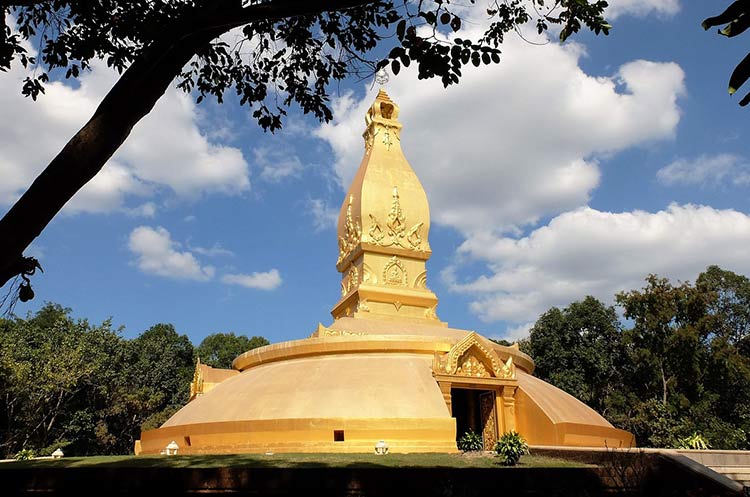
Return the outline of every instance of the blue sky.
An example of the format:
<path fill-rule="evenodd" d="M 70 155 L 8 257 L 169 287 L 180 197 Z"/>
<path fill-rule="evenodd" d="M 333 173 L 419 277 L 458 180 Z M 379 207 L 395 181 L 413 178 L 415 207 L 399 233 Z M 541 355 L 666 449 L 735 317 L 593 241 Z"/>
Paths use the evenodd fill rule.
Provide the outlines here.
<path fill-rule="evenodd" d="M 440 296 L 439 317 L 452 325 L 497 337 L 521 338 L 540 313 L 591 294 L 610 303 L 616 291 L 640 287 L 648 272 L 690 281 L 710 263 L 749 275 L 750 209 L 747 192 L 750 176 L 745 123 L 750 115 L 726 94 L 727 79 L 748 44 L 702 31 L 699 22 L 729 3 L 674 0 L 612 0 L 610 37 L 584 34 L 561 46 L 554 41 L 539 47 L 510 36 L 499 65 L 466 71 L 463 83 L 445 91 L 438 82 L 419 82 L 411 69 L 394 76 L 385 88 L 401 108 L 404 151 L 428 191 L 433 215 L 428 285 Z M 331 323 L 329 312 L 339 297 L 335 219 L 347 186 L 361 158 L 364 111 L 375 95 L 370 83 L 351 80 L 333 90 L 334 121 L 326 126 L 292 111 L 282 133 L 264 134 L 231 98 L 222 106 L 208 102 L 198 105 L 175 90 L 165 96 L 99 176 L 76 197 L 35 242 L 29 253 L 40 258 L 46 272 L 33 278 L 36 300 L 16 307 L 18 314 L 36 310 L 46 301 L 58 302 L 96 323 L 109 317 L 131 338 L 157 322 L 170 322 L 197 344 L 206 334 L 225 331 L 264 336 L 273 342 L 307 337 L 319 323 Z M 36 104 L 20 97 L 21 68 L 0 76 L 0 108 L 5 118 L 0 123 L 0 214 L 90 115 L 115 78 L 106 68 L 97 67 L 77 85 L 54 83 Z M 481 18 L 463 23 L 469 35 L 481 28 Z"/>

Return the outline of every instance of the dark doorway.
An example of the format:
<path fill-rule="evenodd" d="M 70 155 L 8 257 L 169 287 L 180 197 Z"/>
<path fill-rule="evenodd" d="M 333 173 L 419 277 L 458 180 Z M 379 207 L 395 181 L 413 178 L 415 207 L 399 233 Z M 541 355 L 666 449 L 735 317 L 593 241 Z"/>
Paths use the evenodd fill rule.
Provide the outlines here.
<path fill-rule="evenodd" d="M 496 424 L 494 419 L 495 413 L 494 409 L 483 409 L 482 397 L 490 397 L 494 400 L 494 392 L 483 390 L 473 389 L 451 388 L 451 398 L 452 414 L 456 421 L 456 434 L 457 440 L 467 432 L 471 430 L 481 436 L 485 442 L 485 445 L 490 445 L 494 446 L 494 440 L 496 440 Z M 487 448 L 486 446 L 484 450 L 492 450 Z"/>

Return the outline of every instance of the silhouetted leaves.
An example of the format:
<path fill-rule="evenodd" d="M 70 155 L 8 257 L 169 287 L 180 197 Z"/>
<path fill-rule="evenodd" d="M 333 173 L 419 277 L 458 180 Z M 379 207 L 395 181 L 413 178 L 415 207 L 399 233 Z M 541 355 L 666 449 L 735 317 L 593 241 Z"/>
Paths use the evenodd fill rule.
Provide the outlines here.
<path fill-rule="evenodd" d="M 730 38 L 745 32 L 750 25 L 750 2 L 747 0 L 737 0 L 730 5 L 719 15 L 705 19 L 702 23 L 702 27 L 707 30 L 714 26 L 726 24 L 724 28 L 718 30 L 719 34 Z M 728 94 L 733 95 L 750 77 L 750 52 L 740 63 L 739 63 L 731 74 L 728 86 Z M 750 101 L 750 93 L 739 101 L 739 106 L 746 106 Z"/>
<path fill-rule="evenodd" d="M 419 79 L 439 77 L 445 86 L 458 83 L 463 66 L 499 63 L 499 45 L 506 33 L 531 20 L 528 3 L 518 0 L 496 3 L 489 11 L 491 26 L 483 36 L 462 46 L 459 54 L 445 35 L 462 29 L 462 18 L 452 9 L 451 0 L 440 0 L 415 3 L 388 0 L 362 1 L 360 5 L 338 11 L 274 17 L 274 11 L 287 8 L 285 2 L 270 0 L 262 3 L 267 13 L 242 27 L 243 37 L 230 40 L 215 40 L 198 50 L 194 59 L 177 74 L 177 87 L 195 93 L 198 104 L 210 95 L 222 102 L 227 91 L 235 91 L 241 104 L 252 108 L 252 115 L 262 128 L 273 131 L 281 127 L 285 109 L 294 104 L 321 120 L 331 119 L 327 86 L 352 74 L 365 77 L 388 64 L 395 75 L 415 61 Z M 25 65 L 36 62 L 25 56 L 21 40 L 38 36 L 41 47 L 40 62 L 45 72 L 42 76 L 27 78 L 21 92 L 34 99 L 44 92 L 46 73 L 62 68 L 65 78 L 77 78 L 98 58 L 122 73 L 151 45 L 169 37 L 178 43 L 198 30 L 212 28 L 205 20 L 224 11 L 241 13 L 237 0 L 101 0 L 96 2 L 40 1 L 27 6 L 2 8 L 2 13 L 11 12 L 16 18 L 16 32 L 3 25 L 4 36 L 0 41 L 0 69 L 7 70 L 14 59 Z M 534 0 L 533 4 L 545 13 L 537 15 L 538 28 L 542 33 L 549 17 L 564 25 L 562 40 L 585 25 L 596 32 L 608 30 L 602 15 L 605 3 L 600 1 L 562 0 L 551 8 L 542 1 Z M 378 45 L 385 45 L 388 61 L 373 59 L 369 55 Z M 244 10 L 256 8 L 260 3 L 248 2 Z M 432 27 L 432 33 L 417 30 L 422 26 Z"/>

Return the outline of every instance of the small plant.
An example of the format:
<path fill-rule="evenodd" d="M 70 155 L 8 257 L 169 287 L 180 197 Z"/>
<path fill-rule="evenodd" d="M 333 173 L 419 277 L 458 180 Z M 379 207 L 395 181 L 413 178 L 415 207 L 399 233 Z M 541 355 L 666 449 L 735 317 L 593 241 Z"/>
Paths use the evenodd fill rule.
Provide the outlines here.
<path fill-rule="evenodd" d="M 702 450 L 706 450 L 710 448 L 708 441 L 701 435 L 696 432 L 690 436 L 682 438 L 677 441 L 677 448 L 681 449 Z"/>
<path fill-rule="evenodd" d="M 15 459 L 19 461 L 22 461 L 34 459 L 36 455 L 35 451 L 31 449 L 25 449 L 25 448 L 16 453 L 15 455 Z"/>
<path fill-rule="evenodd" d="M 463 452 L 478 451 L 483 450 L 483 441 L 481 436 L 471 430 L 470 430 L 462 435 L 457 442 L 457 448 Z"/>
<path fill-rule="evenodd" d="M 529 450 L 528 445 L 524 438 L 518 433 L 513 431 L 504 434 L 497 443 L 495 447 L 495 451 L 502 459 L 502 464 L 509 466 L 515 466 L 523 455 L 529 454 Z"/>

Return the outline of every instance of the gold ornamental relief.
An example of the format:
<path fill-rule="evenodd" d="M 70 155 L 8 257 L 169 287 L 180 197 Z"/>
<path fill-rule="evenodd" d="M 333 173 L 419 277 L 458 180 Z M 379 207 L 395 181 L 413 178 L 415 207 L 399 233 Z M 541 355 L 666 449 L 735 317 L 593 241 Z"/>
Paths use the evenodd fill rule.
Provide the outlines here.
<path fill-rule="evenodd" d="M 375 102 L 370 108 L 365 116 L 365 122 L 366 126 L 363 135 L 366 153 L 371 151 L 377 137 L 382 135 L 382 143 L 389 151 L 395 140 L 400 141 L 400 130 L 401 126 L 397 120 L 399 109 L 381 89 L 378 95 Z"/>
<path fill-rule="evenodd" d="M 384 228 L 373 214 L 369 214 L 371 225 L 368 231 L 369 239 L 371 243 L 385 247 L 389 247 L 394 246 L 406 249 L 423 251 L 421 230 L 425 223 L 420 222 L 407 229 L 406 219 L 401 208 L 398 189 L 395 185 L 393 189 L 391 210 L 388 215 L 388 219 Z"/>
<path fill-rule="evenodd" d="M 475 377 L 489 377 L 491 376 L 482 362 L 477 357 L 472 354 L 467 354 L 462 359 L 455 373 L 457 375 Z"/>
<path fill-rule="evenodd" d="M 454 345 L 448 353 L 435 358 L 434 369 L 444 374 L 470 376 L 483 376 L 482 367 L 487 376 L 504 379 L 515 379 L 515 369 L 512 356 L 504 363 L 494 351 L 485 347 L 475 332 L 471 332 L 461 340 Z"/>
<path fill-rule="evenodd" d="M 347 210 L 344 227 L 344 233 L 339 236 L 339 256 L 337 262 L 337 264 L 341 263 L 344 258 L 361 242 L 361 224 L 359 219 L 354 219 L 352 215 L 352 204 L 354 199 L 354 195 L 350 195 Z"/>
<path fill-rule="evenodd" d="M 352 332 L 344 330 L 340 330 L 325 328 L 323 336 L 326 337 L 352 336 L 363 336 L 366 334 L 363 332 Z"/>
<path fill-rule="evenodd" d="M 485 392 L 480 394 L 480 410 L 483 428 L 482 431 L 484 450 L 494 450 L 497 441 L 496 410 L 496 396 L 495 392 Z"/>
<path fill-rule="evenodd" d="M 367 334 L 363 332 L 350 332 L 350 331 L 334 329 L 326 327 L 319 323 L 317 328 L 310 336 L 310 338 L 338 337 L 345 336 L 363 336 Z"/>
<path fill-rule="evenodd" d="M 367 299 L 361 299 L 357 304 L 356 311 L 359 312 L 370 312 L 370 310 Z"/>
<path fill-rule="evenodd" d="M 193 380 L 190 385 L 190 392 L 189 401 L 194 399 L 196 397 L 203 394 L 204 381 L 202 372 L 201 365 L 200 357 L 198 357 L 194 373 Z"/>
<path fill-rule="evenodd" d="M 352 265 L 349 270 L 347 274 L 342 278 L 342 297 L 348 294 L 351 290 L 359 285 L 359 273 L 357 267 Z"/>
<path fill-rule="evenodd" d="M 363 268 L 362 283 L 367 284 L 374 285 L 378 283 L 377 277 L 370 267 L 366 264 L 363 264 Z"/>
<path fill-rule="evenodd" d="M 383 280 L 386 285 L 399 286 L 408 286 L 408 278 L 406 270 L 402 262 L 394 255 L 385 266 L 383 273 Z"/>
<path fill-rule="evenodd" d="M 434 304 L 434 305 L 426 309 L 425 308 L 424 315 L 426 319 L 427 319 L 439 321 L 439 318 L 437 317 L 436 310 L 437 304 Z"/>

